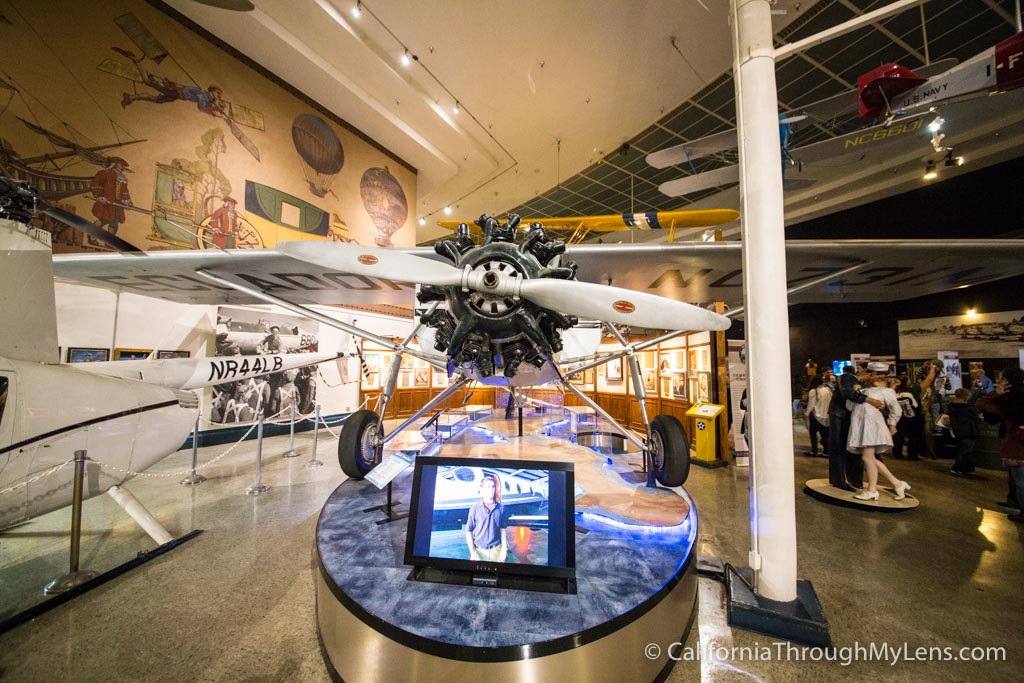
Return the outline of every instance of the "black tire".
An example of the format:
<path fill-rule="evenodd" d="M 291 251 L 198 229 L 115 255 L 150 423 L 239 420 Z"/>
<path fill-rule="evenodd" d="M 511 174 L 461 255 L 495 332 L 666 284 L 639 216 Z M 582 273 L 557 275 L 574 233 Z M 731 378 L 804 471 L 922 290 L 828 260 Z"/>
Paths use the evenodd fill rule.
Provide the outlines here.
<path fill-rule="evenodd" d="M 669 415 L 657 415 L 651 423 L 651 443 L 649 444 L 651 464 L 657 482 L 666 487 L 682 486 L 688 478 L 690 466 L 690 455 L 689 440 L 684 428 L 678 419 Z"/>
<path fill-rule="evenodd" d="M 338 459 L 342 470 L 351 479 L 360 480 L 377 464 L 374 459 L 375 453 L 372 441 L 377 432 L 379 421 L 377 414 L 370 410 L 359 410 L 348 417 L 343 424 L 338 446 Z"/>

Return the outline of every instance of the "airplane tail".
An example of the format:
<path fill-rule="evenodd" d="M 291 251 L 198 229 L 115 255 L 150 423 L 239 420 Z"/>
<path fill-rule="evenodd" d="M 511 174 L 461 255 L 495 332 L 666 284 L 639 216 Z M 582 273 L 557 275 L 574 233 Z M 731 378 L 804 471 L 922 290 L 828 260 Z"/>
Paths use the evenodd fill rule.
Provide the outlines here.
<path fill-rule="evenodd" d="M 53 363 L 59 362 L 51 242 L 50 233 L 30 226 L 28 208 L 23 205 L 27 200 L 29 208 L 35 196 L 21 195 L 22 183 L 0 178 L 0 312 L 4 321 L 0 326 L 0 355 L 17 360 Z"/>
<path fill-rule="evenodd" d="M 859 113 L 862 118 L 871 119 L 881 118 L 889 114 L 889 103 L 900 95 L 916 87 L 927 80 L 910 70 L 895 63 L 887 63 L 859 77 L 857 82 L 859 109 Z"/>

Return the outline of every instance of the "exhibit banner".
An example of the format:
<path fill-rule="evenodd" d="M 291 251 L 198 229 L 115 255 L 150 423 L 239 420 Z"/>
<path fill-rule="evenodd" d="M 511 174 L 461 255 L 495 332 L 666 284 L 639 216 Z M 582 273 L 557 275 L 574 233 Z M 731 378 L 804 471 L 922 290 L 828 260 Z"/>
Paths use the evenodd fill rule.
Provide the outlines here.
<path fill-rule="evenodd" d="M 287 410 L 294 404 L 297 413 L 306 414 L 313 412 L 315 406 L 317 367 L 313 366 L 268 374 L 255 378 L 214 386 L 210 422 L 216 424 L 252 422 L 261 414 L 268 419 Z M 318 331 L 319 324 L 303 317 L 277 313 L 261 309 L 221 306 L 217 313 L 216 340 L 216 356 L 244 356 L 264 354 L 316 352 L 319 348 Z"/>
<path fill-rule="evenodd" d="M 963 386 L 961 372 L 961 366 L 959 358 L 959 353 L 954 351 L 941 351 L 937 353 L 937 358 L 944 364 L 944 374 L 947 381 L 942 385 L 941 392 L 944 396 L 952 393 Z"/>
<path fill-rule="evenodd" d="M 745 412 L 741 407 L 741 399 L 747 388 L 748 381 L 745 344 L 744 340 L 726 340 L 729 383 L 729 395 L 731 406 L 731 446 L 735 458 L 734 463 L 738 466 L 748 465 L 749 447 L 742 433 L 742 425 Z"/>

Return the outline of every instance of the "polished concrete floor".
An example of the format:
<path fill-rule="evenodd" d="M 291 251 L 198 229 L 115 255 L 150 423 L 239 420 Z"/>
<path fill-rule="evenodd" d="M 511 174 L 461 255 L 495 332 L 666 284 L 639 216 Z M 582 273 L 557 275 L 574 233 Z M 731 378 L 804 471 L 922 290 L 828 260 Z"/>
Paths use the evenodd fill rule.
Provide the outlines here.
<path fill-rule="evenodd" d="M 174 550 L 0 637 L 0 679 L 15 681 L 181 681 L 328 681 L 316 639 L 311 557 L 315 523 L 322 503 L 342 478 L 335 456 L 336 442 L 323 432 L 318 455 L 325 467 L 307 469 L 311 436 L 297 436 L 301 457 L 284 459 L 287 436 L 266 441 L 263 477 L 271 491 L 254 498 L 242 493 L 254 479 L 254 446 L 248 442 L 203 471 L 210 480 L 194 489 L 177 485 L 190 453 L 174 454 L 151 471 L 172 476 L 137 478 L 127 485 L 175 536 L 199 527 L 205 533 Z M 810 680 L 1020 680 L 1024 665 L 1024 527 L 1008 521 L 994 504 L 1005 496 L 1005 473 L 984 471 L 970 480 L 949 475 L 949 461 L 894 462 L 894 472 L 911 483 L 922 505 L 908 514 L 867 513 L 825 505 L 801 493 L 803 480 L 824 476 L 828 461 L 801 456 L 806 436 L 795 423 L 799 576 L 812 580 L 829 619 L 837 647 L 940 648 L 1005 647 L 1005 661 L 969 662 L 931 661 L 857 661 L 849 665 L 811 660 L 817 653 L 776 646 L 773 638 L 727 627 L 721 583 L 700 579 L 700 614 L 685 645 L 693 652 L 703 644 L 702 661 L 680 661 L 669 681 Z M 66 569 L 66 509 L 0 534 L 0 617 L 7 617 L 39 599 L 42 585 Z M 745 565 L 749 545 L 748 470 L 732 467 L 714 470 L 693 468 L 687 488 L 697 503 L 700 520 L 699 553 Z M 103 571 L 154 545 L 111 500 L 104 496 L 85 502 L 82 566 Z M 201 449 L 200 462 L 209 461 L 227 447 Z"/>

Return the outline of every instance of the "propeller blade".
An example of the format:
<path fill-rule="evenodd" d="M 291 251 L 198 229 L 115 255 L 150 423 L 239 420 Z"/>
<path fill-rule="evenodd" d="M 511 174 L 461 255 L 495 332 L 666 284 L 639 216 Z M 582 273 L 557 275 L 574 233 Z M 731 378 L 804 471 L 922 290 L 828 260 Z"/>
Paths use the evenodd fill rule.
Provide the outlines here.
<path fill-rule="evenodd" d="M 463 272 L 448 264 L 386 248 L 375 248 L 343 243 L 326 243 L 322 241 L 292 241 L 278 244 L 275 249 L 279 252 L 296 259 L 347 273 L 402 282 L 410 282 L 438 286 L 456 286 L 462 283 Z"/>
<path fill-rule="evenodd" d="M 521 282 L 520 296 L 542 307 L 583 318 L 600 320 L 620 324 L 646 328 L 695 331 L 700 330 L 726 330 L 732 322 L 726 317 L 694 305 L 628 289 L 583 282 L 545 278 L 535 278 Z"/>
<path fill-rule="evenodd" d="M 52 218 L 66 224 L 121 252 L 137 255 L 145 255 L 144 251 L 89 221 L 79 216 L 52 206 L 48 206 L 40 211 Z"/>

